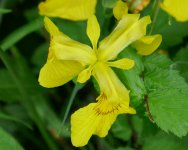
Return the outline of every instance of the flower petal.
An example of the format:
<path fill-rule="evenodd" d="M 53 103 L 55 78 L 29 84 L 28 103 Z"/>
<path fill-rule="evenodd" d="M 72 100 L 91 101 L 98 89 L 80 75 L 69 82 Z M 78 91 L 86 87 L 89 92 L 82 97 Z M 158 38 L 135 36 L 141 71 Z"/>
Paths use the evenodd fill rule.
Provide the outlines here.
<path fill-rule="evenodd" d="M 81 83 L 85 83 L 90 77 L 91 76 L 92 68 L 90 65 L 87 69 L 85 69 L 79 73 L 77 80 L 77 82 Z"/>
<path fill-rule="evenodd" d="M 171 15 L 176 18 L 176 20 L 181 22 L 188 21 L 188 11 L 187 7 L 188 5 L 188 1 L 186 0 L 164 0 L 162 4 L 161 2 L 161 8 Z"/>
<path fill-rule="evenodd" d="M 107 62 L 107 63 L 109 66 L 118 68 L 128 70 L 132 68 L 135 64 L 134 60 L 133 60 L 126 58 L 121 59 L 116 61 L 111 62 Z"/>
<path fill-rule="evenodd" d="M 47 61 L 47 63 L 43 66 L 41 70 L 40 69 L 39 80 L 38 78 L 40 85 L 41 85 L 48 88 L 60 86 L 73 79 L 83 68 L 83 66 L 79 63 L 75 61 L 64 61 L 58 60 L 54 58 L 50 59 L 52 60 Z"/>
<path fill-rule="evenodd" d="M 135 47 L 140 55 L 149 55 L 151 54 L 158 48 L 162 41 L 162 36 L 158 34 L 157 35 L 149 36 L 145 36 L 133 43 L 133 47 Z"/>
<path fill-rule="evenodd" d="M 93 69 L 92 75 L 94 76 L 98 83 L 100 88 L 100 91 L 105 93 L 109 100 L 110 99 L 116 97 L 120 97 L 126 100 L 127 104 L 129 104 L 129 92 L 121 82 L 118 78 L 114 72 L 111 68 L 106 65 L 108 64 L 100 63 L 100 62 L 96 64 L 95 65 Z"/>
<path fill-rule="evenodd" d="M 94 54 L 94 52 L 90 47 L 86 45 L 73 40 L 67 36 L 63 33 L 58 30 L 58 29 L 52 21 L 46 17 L 45 17 L 44 21 L 46 29 L 50 34 L 51 35 L 50 48 L 54 50 L 53 51 L 57 59 L 66 60 L 73 60 L 88 64 L 89 63 L 93 62 L 96 58 Z"/>
<path fill-rule="evenodd" d="M 98 22 L 96 16 L 92 15 L 93 16 L 90 16 L 87 22 L 87 34 L 93 46 L 93 49 L 97 49 L 97 46 L 98 40 L 100 36 L 100 27 Z"/>
<path fill-rule="evenodd" d="M 97 1 L 98 0 L 75 0 L 46 0 L 45 2 L 41 2 L 39 5 L 39 10 L 41 15 L 43 15 L 53 17 L 59 17 L 65 19 L 73 20 L 75 21 L 80 20 L 84 20 L 91 16 L 91 15 L 95 13 L 95 9 Z"/>
<path fill-rule="evenodd" d="M 132 113 L 132 114 L 136 113 L 134 109 L 132 108 L 127 107 L 123 108 L 123 102 L 121 103 L 120 104 L 118 100 L 117 103 L 111 103 L 111 101 L 107 100 L 101 100 L 96 103 L 92 103 L 87 106 L 80 109 L 75 112 L 71 117 L 71 140 L 73 145 L 77 147 L 83 146 L 87 144 L 92 135 L 95 134 L 101 137 L 105 137 L 108 133 L 109 130 L 116 119 L 117 115 L 123 113 Z"/>
<path fill-rule="evenodd" d="M 149 16 L 144 17 L 139 20 L 139 15 L 137 14 L 128 14 L 120 20 L 117 26 L 114 30 L 110 35 L 100 42 L 99 49 L 99 59 L 102 60 L 109 60 L 113 59 L 127 46 L 131 43 L 137 40 L 146 34 L 146 28 L 147 26 L 151 21 Z"/>
<path fill-rule="evenodd" d="M 118 0 L 118 1 L 113 9 L 113 13 L 115 18 L 118 20 L 122 19 L 123 15 L 127 14 L 128 12 L 128 8 L 126 3 L 121 0 Z"/>

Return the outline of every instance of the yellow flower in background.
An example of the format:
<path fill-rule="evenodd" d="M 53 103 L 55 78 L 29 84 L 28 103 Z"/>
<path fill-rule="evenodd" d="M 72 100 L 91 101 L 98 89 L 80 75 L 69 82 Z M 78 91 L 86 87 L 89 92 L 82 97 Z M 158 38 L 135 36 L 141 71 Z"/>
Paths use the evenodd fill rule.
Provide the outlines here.
<path fill-rule="evenodd" d="M 149 55 L 153 53 L 160 45 L 162 41 L 162 36 L 158 34 L 150 36 L 145 36 L 139 39 L 132 44 L 133 47 L 137 50 L 140 55 Z M 118 0 L 118 1 L 114 8 L 113 9 L 114 16 L 118 21 L 120 20 L 128 14 L 128 8 L 126 3 L 120 0 Z"/>
<path fill-rule="evenodd" d="M 93 103 L 75 112 L 71 118 L 71 138 L 74 146 L 83 146 L 87 143 L 92 134 L 96 134 L 102 137 L 106 136 L 112 124 L 118 115 L 124 113 L 135 113 L 134 109 L 129 107 L 129 92 L 120 81 L 111 68 L 112 67 L 123 69 L 131 69 L 134 65 L 134 61 L 130 59 L 126 58 L 115 60 L 118 54 L 126 47 L 133 42 L 135 42 L 146 34 L 146 27 L 151 22 L 149 16 L 139 19 L 139 14 L 128 14 L 121 19 L 112 33 L 100 42 L 98 44 L 98 40 L 100 35 L 100 27 L 95 16 L 90 17 L 87 22 L 87 34 L 92 44 L 92 47 L 73 40 L 58 30 L 58 29 L 48 18 L 44 18 L 46 30 L 50 33 L 51 37 L 49 52 L 47 62 L 40 71 L 39 82 L 43 87 L 55 87 L 64 84 L 69 81 L 74 77 L 78 75 L 77 81 L 81 83 L 86 82 L 92 74 L 99 84 L 101 93 L 97 103 Z M 106 120 L 106 123 L 102 122 Z"/>
<path fill-rule="evenodd" d="M 41 2 L 39 5 L 39 11 L 41 15 L 52 17 L 57 17 L 65 19 L 73 20 L 75 21 L 79 20 L 83 20 L 87 19 L 87 18 L 95 13 L 95 9 L 97 1 L 98 0 L 46 0 L 45 2 Z"/>
<path fill-rule="evenodd" d="M 175 17 L 176 20 L 181 22 L 188 21 L 188 8 L 187 10 L 188 4 L 188 0 L 164 0 L 162 4 L 161 2 L 161 8 L 174 17 Z"/>

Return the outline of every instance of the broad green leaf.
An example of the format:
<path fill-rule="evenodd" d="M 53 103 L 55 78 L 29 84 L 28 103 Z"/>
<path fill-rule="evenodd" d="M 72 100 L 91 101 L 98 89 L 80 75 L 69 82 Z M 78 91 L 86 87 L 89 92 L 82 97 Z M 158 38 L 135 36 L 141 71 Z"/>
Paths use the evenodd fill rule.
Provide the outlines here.
<path fill-rule="evenodd" d="M 1 136 L 0 141 L 0 150 L 24 150 L 23 148 L 14 138 L 1 128 L 0 129 L 0 138 Z"/>
<path fill-rule="evenodd" d="M 128 141 L 131 137 L 132 133 L 132 131 L 127 121 L 127 120 L 124 115 L 121 115 L 120 117 L 119 115 L 116 121 L 113 125 L 112 128 L 112 132 L 114 136 L 115 137 L 120 139 L 124 141 Z"/>
<path fill-rule="evenodd" d="M 160 55 L 154 54 L 153 56 L 147 57 L 145 61 L 146 66 L 145 70 L 146 68 L 144 79 L 147 91 L 148 91 L 148 100 L 150 112 L 152 115 L 157 125 L 162 129 L 167 132 L 171 131 L 172 132 L 176 135 L 180 137 L 184 136 L 187 134 L 188 130 L 188 116 L 187 118 L 188 110 L 188 103 L 187 99 L 188 95 L 188 85 L 185 81 L 179 74 L 176 70 L 171 69 L 170 66 L 166 66 L 166 63 L 167 65 L 169 61 L 166 56 L 161 57 Z M 154 62 L 152 58 L 158 58 L 158 62 Z M 163 61 L 164 65 L 162 68 L 161 65 Z"/>
<path fill-rule="evenodd" d="M 145 141 L 143 145 L 143 150 L 187 150 L 187 148 L 181 140 L 175 137 L 170 134 L 169 135 L 161 132 L 159 132 L 159 133 L 153 136 L 148 137 Z"/>
<path fill-rule="evenodd" d="M 174 46 L 179 44 L 183 42 L 184 38 L 187 36 L 188 32 L 188 22 L 178 22 L 176 21 L 166 13 L 160 9 L 157 17 L 157 21 L 155 22 L 154 31 L 153 29 L 153 34 L 161 34 L 163 38 L 163 40 L 161 46 L 162 48 L 167 49 L 171 46 Z"/>

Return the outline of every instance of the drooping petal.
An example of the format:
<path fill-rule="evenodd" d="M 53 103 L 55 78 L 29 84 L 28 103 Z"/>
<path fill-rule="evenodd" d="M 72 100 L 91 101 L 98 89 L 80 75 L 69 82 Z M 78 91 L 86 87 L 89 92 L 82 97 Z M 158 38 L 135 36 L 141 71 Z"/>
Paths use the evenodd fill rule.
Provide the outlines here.
<path fill-rule="evenodd" d="M 75 0 L 46 0 L 45 2 L 41 2 L 39 5 L 39 10 L 41 15 L 43 15 L 51 17 L 59 17 L 65 19 L 73 20 L 75 21 L 80 20 L 84 20 L 86 19 L 95 13 L 95 9 L 97 1 L 98 0 Z"/>
<path fill-rule="evenodd" d="M 121 82 L 116 75 L 112 69 L 106 64 L 98 62 L 94 67 L 93 70 L 92 75 L 94 76 L 98 83 L 100 88 L 100 91 L 105 93 L 109 100 L 110 99 L 116 97 L 124 97 L 125 101 L 126 99 L 127 104 L 129 104 L 129 92 Z"/>
<path fill-rule="evenodd" d="M 50 46 L 54 53 L 57 59 L 66 60 L 73 60 L 78 61 L 82 63 L 86 63 L 87 64 L 92 62 L 96 59 L 94 53 L 94 52 L 90 47 L 86 45 L 73 40 L 64 34 L 65 33 L 60 32 L 56 26 L 49 18 L 45 17 L 44 21 L 46 29 L 50 33 L 51 37 Z"/>
<path fill-rule="evenodd" d="M 161 2 L 161 8 L 174 17 L 175 17 L 176 20 L 181 22 L 188 21 L 188 8 L 187 10 L 188 5 L 188 1 L 186 0 L 164 0 L 162 4 Z"/>
<path fill-rule="evenodd" d="M 91 18 L 90 16 L 87 22 L 87 34 L 93 46 L 93 49 L 97 49 L 97 46 L 98 40 L 100 36 L 100 27 L 98 22 L 96 16 L 92 15 Z"/>
<path fill-rule="evenodd" d="M 49 59 L 45 65 L 44 65 L 40 71 L 39 77 L 38 81 L 39 80 L 40 85 L 41 85 L 48 88 L 60 86 L 66 83 L 74 78 L 83 68 L 83 67 L 79 62 L 73 61 L 64 61 L 58 60 L 53 57 L 50 61 Z"/>
<path fill-rule="evenodd" d="M 158 48 L 162 41 L 162 36 L 158 34 L 157 35 L 147 36 L 145 36 L 133 43 L 133 47 L 135 47 L 139 54 L 142 55 L 149 55 L 151 54 Z"/>
<path fill-rule="evenodd" d="M 127 113 L 135 114 L 136 113 L 134 109 L 127 106 L 125 108 L 123 102 L 115 101 L 117 102 L 112 102 L 108 100 L 103 99 L 101 100 L 100 100 L 96 103 L 92 103 L 87 106 L 80 109 L 75 112 L 71 117 L 71 140 L 73 145 L 77 147 L 80 147 L 86 145 L 93 134 L 95 134 L 101 137 L 105 137 L 108 133 L 109 130 L 116 119 L 118 115 L 118 114 Z"/>
<path fill-rule="evenodd" d="M 100 42 L 99 49 L 99 59 L 102 60 L 109 60 L 113 59 L 127 46 L 131 43 L 134 42 L 142 37 L 146 34 L 146 28 L 149 23 L 151 23 L 150 17 L 148 16 L 144 17 L 140 19 L 138 14 L 128 14 L 120 20 L 117 26 L 112 33 L 103 40 Z"/>
<path fill-rule="evenodd" d="M 124 59 L 120 59 L 116 61 L 111 62 L 107 62 L 107 63 L 109 66 L 118 68 L 128 70 L 132 68 L 135 64 L 134 60 L 126 58 L 122 58 Z"/>
<path fill-rule="evenodd" d="M 123 15 L 127 14 L 128 12 L 128 8 L 126 3 L 121 0 L 118 0 L 118 1 L 113 9 L 113 13 L 115 18 L 118 20 L 122 19 Z"/>

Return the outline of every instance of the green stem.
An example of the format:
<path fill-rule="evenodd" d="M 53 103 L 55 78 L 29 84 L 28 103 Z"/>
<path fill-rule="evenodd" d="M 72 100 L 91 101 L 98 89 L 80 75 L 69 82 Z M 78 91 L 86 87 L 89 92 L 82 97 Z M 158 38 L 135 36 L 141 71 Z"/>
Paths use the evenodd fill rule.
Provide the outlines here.
<path fill-rule="evenodd" d="M 5 52 L 0 48 L 0 57 L 3 62 L 8 70 L 19 91 L 22 96 L 22 98 L 20 100 L 21 102 L 24 106 L 36 124 L 40 132 L 50 149 L 51 150 L 58 150 L 57 145 L 55 144 L 46 130 L 44 124 L 43 126 L 43 122 L 39 116 L 36 110 L 36 109 L 33 104 L 29 94 L 28 95 L 27 89 L 23 86 L 24 84 L 19 77 L 18 77 L 14 68 L 12 65 L 11 60 L 10 62 L 9 58 Z"/>
<path fill-rule="evenodd" d="M 62 120 L 60 129 L 58 133 L 59 133 L 60 136 L 61 133 L 61 129 L 64 125 L 70 111 L 72 105 L 77 93 L 78 93 L 78 91 L 84 86 L 80 84 L 78 84 L 76 83 L 71 94 L 67 108 L 65 112 L 65 114 Z"/>
<path fill-rule="evenodd" d="M 159 10 L 159 6 L 160 0 L 155 0 L 153 4 L 153 7 L 151 17 L 152 22 L 151 27 L 149 33 L 149 35 L 151 35 L 153 31 L 155 25 L 156 19 L 157 21 L 157 17 Z"/>

